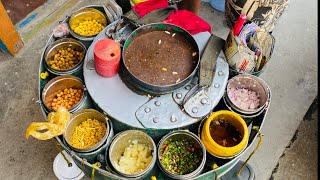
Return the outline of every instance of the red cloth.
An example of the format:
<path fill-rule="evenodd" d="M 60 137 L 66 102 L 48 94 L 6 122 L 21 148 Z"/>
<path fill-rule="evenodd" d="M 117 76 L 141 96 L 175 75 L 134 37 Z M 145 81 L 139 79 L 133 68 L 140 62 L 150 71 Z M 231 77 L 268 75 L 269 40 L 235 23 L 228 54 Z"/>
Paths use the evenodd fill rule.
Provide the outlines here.
<path fill-rule="evenodd" d="M 195 14 L 189 11 L 185 10 L 178 10 L 171 13 L 168 18 L 163 21 L 164 23 L 168 23 L 176 25 L 186 30 L 191 34 L 196 34 L 200 32 L 204 32 L 207 31 L 211 33 L 212 32 L 211 27 L 208 23 Z"/>
<path fill-rule="evenodd" d="M 146 0 L 148 1 L 141 2 L 133 6 L 133 10 L 141 17 L 142 17 L 152 11 L 158 9 L 168 7 L 169 5 L 167 0 Z"/>
<path fill-rule="evenodd" d="M 191 34 L 196 34 L 200 32 L 204 32 L 207 31 L 211 33 L 212 32 L 211 27 L 208 23 L 195 14 L 189 11 L 185 10 L 178 10 L 171 13 L 168 18 L 163 21 L 165 23 L 176 25 L 186 30 Z M 168 7 L 169 5 L 167 0 L 150 0 L 143 2 L 139 3 L 134 6 L 133 5 L 133 10 L 141 17 L 142 17 L 152 11 L 158 9 Z"/>

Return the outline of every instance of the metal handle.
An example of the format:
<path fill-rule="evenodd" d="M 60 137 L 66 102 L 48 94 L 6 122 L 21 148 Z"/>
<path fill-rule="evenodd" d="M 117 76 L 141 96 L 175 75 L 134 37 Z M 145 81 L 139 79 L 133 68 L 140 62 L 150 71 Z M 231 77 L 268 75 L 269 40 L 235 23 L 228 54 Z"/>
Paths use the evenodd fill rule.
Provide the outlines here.
<path fill-rule="evenodd" d="M 92 59 L 90 60 L 88 60 L 86 64 L 86 68 L 89 70 L 94 70 L 95 69 L 94 64 L 94 60 Z"/>

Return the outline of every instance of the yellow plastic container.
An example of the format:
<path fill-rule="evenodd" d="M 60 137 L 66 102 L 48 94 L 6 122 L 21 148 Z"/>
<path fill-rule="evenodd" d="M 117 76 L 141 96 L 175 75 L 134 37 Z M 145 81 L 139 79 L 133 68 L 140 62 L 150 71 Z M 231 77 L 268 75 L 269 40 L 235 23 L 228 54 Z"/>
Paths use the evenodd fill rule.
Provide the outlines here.
<path fill-rule="evenodd" d="M 201 133 L 201 139 L 207 151 L 212 155 L 218 157 L 232 157 L 238 154 L 239 153 L 247 146 L 248 142 L 248 129 L 246 124 L 244 120 L 238 114 L 231 111 L 225 110 L 221 110 L 216 112 L 215 112 L 208 117 L 209 118 L 205 120 Z M 242 137 L 242 139 L 238 145 L 231 147 L 225 147 L 220 145 L 213 140 L 210 134 L 209 130 L 211 122 L 219 120 L 220 119 L 222 119 L 226 121 L 236 128 L 237 128 L 240 133 Z"/>

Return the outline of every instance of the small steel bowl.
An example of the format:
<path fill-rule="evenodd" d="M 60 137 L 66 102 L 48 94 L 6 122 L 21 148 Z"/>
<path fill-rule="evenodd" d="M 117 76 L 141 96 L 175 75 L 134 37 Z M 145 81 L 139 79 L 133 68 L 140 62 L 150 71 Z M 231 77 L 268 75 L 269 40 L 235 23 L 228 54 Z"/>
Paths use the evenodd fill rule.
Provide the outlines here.
<path fill-rule="evenodd" d="M 65 140 L 68 146 L 75 151 L 85 153 L 94 151 L 99 148 L 106 143 L 106 141 L 110 133 L 110 127 L 108 121 L 108 120 L 105 115 L 102 114 L 96 110 L 92 109 L 86 109 L 78 112 L 72 115 L 70 121 L 67 123 L 65 131 L 63 135 L 63 137 Z M 72 136 L 76 127 L 84 121 L 88 120 L 86 119 L 95 119 L 106 124 L 106 132 L 102 139 L 97 143 L 89 148 L 81 149 L 71 146 Z"/>
<path fill-rule="evenodd" d="M 51 103 L 59 90 L 62 90 L 66 88 L 73 88 L 82 90 L 82 96 L 79 101 L 79 102 L 69 109 L 67 110 L 71 113 L 75 112 L 76 111 L 80 108 L 84 101 L 85 97 L 85 90 L 83 81 L 79 78 L 71 75 L 61 75 L 63 76 L 58 76 L 50 80 L 45 86 L 42 91 L 42 101 L 44 105 L 48 111 L 52 111 L 54 110 L 50 107 L 49 103 Z"/>
<path fill-rule="evenodd" d="M 105 158 L 108 158 L 110 162 L 113 169 L 119 174 L 125 177 L 130 178 L 134 178 L 141 177 L 151 171 L 154 166 L 156 162 L 156 146 L 152 138 L 147 134 L 141 131 L 137 130 L 127 130 L 117 134 L 112 141 L 109 148 L 108 155 L 109 156 Z M 150 163 L 143 171 L 133 174 L 126 174 L 119 171 L 115 168 L 115 163 L 120 161 L 119 160 L 121 156 L 122 156 L 125 149 L 126 148 L 127 148 L 130 143 L 130 141 L 134 141 L 132 140 L 138 140 L 139 142 L 140 143 L 145 144 L 152 148 L 152 155 L 153 155 L 152 159 Z"/>
<path fill-rule="evenodd" d="M 158 165 L 163 173 L 167 175 L 169 177 L 175 179 L 191 179 L 201 174 L 204 168 L 206 160 L 206 151 L 205 147 L 200 139 L 194 134 L 188 131 L 182 130 L 177 130 L 179 131 L 174 131 L 166 135 L 159 141 L 157 149 L 158 150 L 157 159 Z M 161 149 L 160 149 L 163 145 L 163 144 L 167 143 L 173 140 L 186 140 L 192 143 L 197 148 L 201 149 L 202 151 L 202 159 L 200 164 L 198 168 L 189 174 L 181 175 L 169 173 L 163 166 L 160 160 L 161 153 Z"/>
<path fill-rule="evenodd" d="M 105 15 L 100 11 L 94 8 L 85 7 L 80 9 L 75 12 L 70 16 L 68 24 L 70 29 L 70 34 L 74 37 L 80 40 L 88 41 L 92 41 L 96 35 L 100 33 L 90 36 L 85 36 L 77 33 L 73 30 L 73 26 L 74 27 L 81 22 L 89 18 L 93 19 L 99 22 L 105 27 L 106 27 L 107 23 L 107 19 Z"/>
<path fill-rule="evenodd" d="M 54 42 L 47 47 L 44 55 L 45 65 L 48 70 L 49 71 L 54 74 L 59 75 L 66 75 L 74 73 L 76 71 L 82 67 L 86 52 L 87 49 L 86 48 L 82 43 L 74 39 L 70 38 L 63 38 Z M 58 70 L 51 68 L 51 66 L 49 64 L 49 60 L 53 59 L 55 54 L 57 54 L 60 48 L 67 48 L 69 47 L 82 53 L 83 53 L 83 57 L 79 62 L 79 63 L 72 67 L 72 68 L 64 70 Z"/>
<path fill-rule="evenodd" d="M 265 82 L 261 79 L 253 75 L 247 74 L 239 74 L 230 79 L 227 84 L 226 89 L 226 100 L 231 107 L 237 111 L 244 114 L 244 115 L 248 115 L 255 114 L 262 110 L 265 106 L 268 99 L 269 99 L 268 94 L 268 87 Z M 233 104 L 229 96 L 229 89 L 232 88 L 245 88 L 252 91 L 256 92 L 259 96 L 260 100 L 260 104 L 258 108 L 252 109 L 243 109 Z"/>

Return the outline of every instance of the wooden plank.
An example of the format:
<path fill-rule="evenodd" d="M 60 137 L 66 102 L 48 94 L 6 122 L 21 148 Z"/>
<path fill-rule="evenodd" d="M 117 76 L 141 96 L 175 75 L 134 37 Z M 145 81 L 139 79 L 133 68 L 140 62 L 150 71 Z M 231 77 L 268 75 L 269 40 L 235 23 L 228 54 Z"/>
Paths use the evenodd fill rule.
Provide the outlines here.
<path fill-rule="evenodd" d="M 4 7 L 5 7 L 6 11 L 12 22 L 12 23 L 16 25 L 17 23 L 23 19 L 29 14 L 35 10 L 35 9 L 44 4 L 48 0 L 1 0 Z"/>
<path fill-rule="evenodd" d="M 3 5 L 1 1 L 0 2 L 0 49 L 1 49 L 6 53 L 13 55 L 16 55 L 23 46 L 23 42 L 20 37 L 20 36 L 15 29 L 15 28 Z"/>

